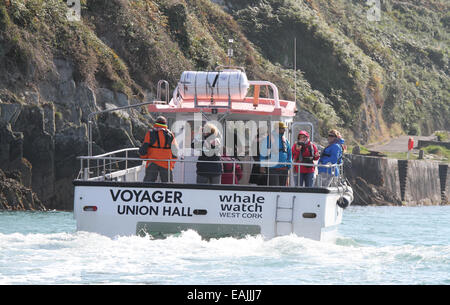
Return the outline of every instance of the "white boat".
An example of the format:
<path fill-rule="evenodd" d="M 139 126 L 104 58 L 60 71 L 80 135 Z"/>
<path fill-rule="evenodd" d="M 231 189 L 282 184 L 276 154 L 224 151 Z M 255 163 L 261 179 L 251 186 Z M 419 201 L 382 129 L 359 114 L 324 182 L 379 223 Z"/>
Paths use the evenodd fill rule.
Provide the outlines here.
<path fill-rule="evenodd" d="M 293 180 L 292 169 L 288 185 L 284 186 L 255 185 L 249 183 L 248 177 L 253 165 L 262 164 L 247 155 L 255 135 L 250 132 L 254 126 L 270 128 L 273 122 L 283 121 L 288 125 L 287 136 L 292 140 L 300 129 L 309 128 L 314 135 L 312 124 L 305 122 L 294 122 L 297 103 L 279 99 L 277 86 L 267 81 L 248 81 L 243 68 L 226 67 L 219 71 L 209 72 L 187 71 L 183 73 L 171 99 L 166 92 L 166 101 L 161 101 L 161 86 L 165 81 L 159 83 L 157 101 L 105 110 L 109 111 L 122 110 L 147 104 L 150 113 L 159 113 L 168 118 L 169 126 L 177 137 L 181 152 L 173 170 L 173 183 L 154 183 L 144 182 L 145 162 L 137 156 L 137 148 L 128 148 L 92 157 L 92 140 L 90 127 L 88 156 L 79 157 L 82 169 L 74 183 L 74 215 L 78 230 L 93 232 L 109 236 L 149 234 L 155 238 L 191 229 L 206 237 L 242 236 L 260 234 L 267 239 L 279 236 L 292 234 L 321 241 L 335 238 L 338 226 L 342 220 L 343 209 L 353 201 L 352 190 L 342 175 L 332 175 L 332 179 L 325 185 L 322 180 L 316 179 L 314 187 L 296 187 Z M 238 151 L 245 156 L 232 162 L 242 165 L 244 176 L 238 183 L 213 185 L 196 183 L 196 169 L 197 157 L 191 148 L 190 129 L 193 125 L 213 121 L 224 126 L 221 135 L 224 144 L 232 138 L 238 138 Z M 270 88 L 269 97 L 260 97 L 261 88 Z M 326 165 L 334 171 L 340 165 Z M 91 119 L 101 111 L 91 114 Z"/>

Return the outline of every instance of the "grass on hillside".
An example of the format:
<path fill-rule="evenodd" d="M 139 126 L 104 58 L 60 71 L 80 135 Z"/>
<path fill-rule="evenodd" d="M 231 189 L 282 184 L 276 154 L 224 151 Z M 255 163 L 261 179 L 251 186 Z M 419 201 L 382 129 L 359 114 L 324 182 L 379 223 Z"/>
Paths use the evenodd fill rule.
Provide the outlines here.
<path fill-rule="evenodd" d="M 449 140 L 449 135 L 450 133 L 445 131 L 437 131 L 434 133 L 438 140 L 438 141 L 445 142 Z"/>
<path fill-rule="evenodd" d="M 432 154 L 439 156 L 445 159 L 450 160 L 450 149 L 448 149 L 442 146 L 435 145 L 432 145 L 428 146 L 423 149 L 425 153 Z"/>

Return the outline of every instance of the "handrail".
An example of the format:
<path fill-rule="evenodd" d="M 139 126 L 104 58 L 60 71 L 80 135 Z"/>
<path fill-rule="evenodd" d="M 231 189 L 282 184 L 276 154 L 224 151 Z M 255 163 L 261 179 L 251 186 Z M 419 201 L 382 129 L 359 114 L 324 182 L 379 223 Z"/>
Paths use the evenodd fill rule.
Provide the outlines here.
<path fill-rule="evenodd" d="M 93 158 L 93 159 L 106 157 L 106 156 L 123 152 L 132 151 L 136 151 L 140 149 L 136 147 L 132 148 L 130 148 L 122 149 L 114 151 L 99 155 L 93 156 L 80 156 L 76 158 L 80 159 L 84 159 Z M 129 157 L 128 159 L 130 159 Z"/>
<path fill-rule="evenodd" d="M 160 101 L 161 101 L 161 89 L 163 83 L 165 86 L 165 94 L 166 104 L 169 104 L 169 85 L 168 81 L 164 80 L 159 80 L 157 86 L 157 100 Z"/>
<path fill-rule="evenodd" d="M 266 160 L 261 161 L 253 160 L 249 161 L 233 160 L 221 160 L 213 161 L 193 159 L 187 161 L 182 155 L 177 159 L 161 159 L 147 158 L 129 157 L 129 152 L 133 152 L 139 149 L 135 147 L 122 149 L 94 156 L 81 156 L 77 157 L 81 162 L 81 166 L 77 180 L 100 180 L 123 179 L 127 179 L 131 176 L 134 182 L 139 172 L 144 168 L 144 163 L 148 161 L 156 161 L 172 163 L 181 163 L 183 173 L 182 176 L 182 181 L 184 181 L 184 168 L 186 163 L 190 163 L 229 164 L 233 164 L 233 169 L 232 174 L 233 184 L 236 184 L 235 180 L 236 174 L 236 165 L 258 165 L 262 168 L 267 168 L 270 172 L 275 166 L 280 167 L 288 166 L 292 169 L 297 166 L 304 166 L 318 168 L 325 168 L 331 179 L 338 183 L 342 182 L 343 173 L 342 170 L 342 164 L 321 164 L 293 162 L 282 162 Z M 317 183 L 323 186 L 322 183 L 330 183 L 330 180 L 320 181 L 324 178 L 318 176 Z M 122 154 L 126 157 L 112 156 L 115 154 Z M 94 166 L 90 167 L 89 162 L 94 162 Z M 129 161 L 133 164 L 129 168 Z M 169 165 L 168 168 L 174 168 Z M 124 165 L 124 167 L 119 165 L 120 164 Z M 171 170 L 169 175 L 172 175 Z M 330 184 L 324 186 L 331 186 Z"/>
<path fill-rule="evenodd" d="M 104 113 L 110 112 L 127 109 L 137 107 L 144 106 L 142 105 L 154 104 L 154 103 L 153 99 L 152 101 L 136 104 L 134 104 L 126 106 L 117 107 L 115 108 L 98 111 L 93 112 L 88 115 L 88 155 L 92 157 L 92 118 L 96 115 Z"/>
<path fill-rule="evenodd" d="M 324 164 L 306 163 L 290 162 L 268 161 L 269 160 L 257 161 L 247 161 L 235 160 L 231 161 L 223 160 L 214 161 L 194 160 L 196 161 L 191 160 L 187 161 L 182 157 L 175 159 L 161 159 L 145 158 L 123 157 L 107 157 L 110 155 L 125 152 L 133 151 L 137 151 L 140 149 L 136 147 L 132 148 L 127 148 L 114 151 L 94 156 L 78 156 L 77 159 L 85 160 L 96 159 L 114 160 L 121 161 L 151 161 L 174 162 L 185 162 L 208 163 L 229 163 L 248 164 L 269 165 L 263 167 L 267 167 L 271 165 L 286 165 L 297 166 L 320 167 L 328 168 L 337 167 L 341 164 L 330 164 L 332 163 Z"/>
<path fill-rule="evenodd" d="M 242 161 L 238 160 L 234 161 L 220 160 L 216 161 L 194 160 L 174 159 L 156 159 L 144 158 L 122 157 L 103 157 L 103 155 L 98 155 L 96 156 L 78 156 L 77 159 L 87 160 L 96 159 L 112 160 L 121 161 L 150 161 L 173 162 L 184 162 L 207 163 L 231 163 L 244 164 L 273 165 L 285 165 L 298 166 L 319 167 L 328 168 L 339 167 L 341 164 L 330 164 L 332 163 L 324 164 L 315 164 L 307 163 L 287 162 L 265 161 Z M 127 150 L 116 151 L 118 152 L 122 152 Z M 137 148 L 133 150 L 138 150 Z M 267 165 L 263 167 L 268 167 Z"/>
<path fill-rule="evenodd" d="M 249 80 L 249 84 L 252 85 L 257 85 L 261 86 L 266 85 L 270 86 L 272 88 L 274 97 L 275 107 L 277 109 L 281 108 L 280 106 L 278 89 L 275 84 L 272 83 L 268 81 L 263 81 Z"/>

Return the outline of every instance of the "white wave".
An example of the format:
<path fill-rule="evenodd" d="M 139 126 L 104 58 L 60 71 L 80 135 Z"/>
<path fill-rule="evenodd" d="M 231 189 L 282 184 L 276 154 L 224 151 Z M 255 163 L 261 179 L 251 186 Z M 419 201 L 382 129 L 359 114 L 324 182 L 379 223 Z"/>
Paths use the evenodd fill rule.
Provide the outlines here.
<path fill-rule="evenodd" d="M 368 283 L 434 283 L 429 271 L 449 273 L 450 253 L 450 246 L 401 245 L 385 246 L 362 246 L 352 241 L 346 241 L 343 245 L 339 243 L 323 243 L 291 235 L 265 240 L 260 236 L 250 236 L 243 238 L 202 239 L 195 231 L 189 230 L 175 236 L 170 236 L 164 239 L 153 239 L 149 237 L 127 236 L 112 238 L 88 232 L 40 234 L 0 234 L 0 284 L 60 284 L 99 283 L 214 284 L 250 284 L 254 283 L 271 284 Z"/>

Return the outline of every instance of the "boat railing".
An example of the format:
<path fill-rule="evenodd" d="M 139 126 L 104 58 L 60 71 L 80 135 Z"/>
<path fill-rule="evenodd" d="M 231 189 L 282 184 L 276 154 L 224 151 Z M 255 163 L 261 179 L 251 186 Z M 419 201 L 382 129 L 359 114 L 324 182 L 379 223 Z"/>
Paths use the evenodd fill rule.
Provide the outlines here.
<path fill-rule="evenodd" d="M 134 182 L 143 182 L 147 161 L 167 162 L 168 177 L 172 176 L 173 183 L 190 184 L 187 180 L 192 179 L 192 175 L 196 175 L 195 166 L 200 163 L 217 164 L 223 165 L 232 164 L 232 172 L 223 172 L 222 175 L 228 175 L 227 184 L 240 185 L 254 185 L 235 178 L 239 176 L 238 164 L 243 172 L 244 166 L 251 175 L 266 175 L 263 177 L 268 177 L 267 170 L 272 174 L 276 171 L 273 166 L 290 168 L 289 174 L 290 180 L 297 179 L 297 181 L 289 181 L 288 185 L 293 186 L 299 185 L 300 175 L 292 175 L 294 166 L 306 166 L 315 168 L 314 187 L 322 187 L 339 186 L 344 183 L 343 170 L 342 164 L 319 164 L 288 162 L 256 161 L 257 160 L 244 161 L 233 158 L 229 160 L 211 161 L 202 161 L 192 157 L 186 158 L 182 156 L 176 159 L 143 159 L 138 156 L 138 148 L 128 148 L 93 156 L 81 156 L 77 158 L 80 160 L 80 170 L 76 180 L 91 181 L 111 181 Z M 253 167 L 256 166 L 265 168 L 265 173 L 253 173 Z M 267 183 L 262 184 L 269 187 L 269 179 L 267 178 Z M 250 174 L 247 172 L 247 179 Z M 321 168 L 325 170 L 318 170 Z"/>
<path fill-rule="evenodd" d="M 94 120 L 94 118 L 98 115 L 106 113 L 112 112 L 129 109 L 139 107 L 146 105 L 155 104 L 156 101 L 152 100 L 152 101 L 145 102 L 137 104 L 133 104 L 114 108 L 97 111 L 93 112 L 88 115 L 88 155 L 92 157 L 93 149 L 93 138 L 92 131 L 93 133 L 92 127 Z M 168 89 L 168 85 L 167 81 L 162 80 L 159 84 L 158 82 L 158 91 L 159 93 L 161 84 L 165 82 L 165 83 Z M 159 96 L 160 98 L 160 93 Z"/>

